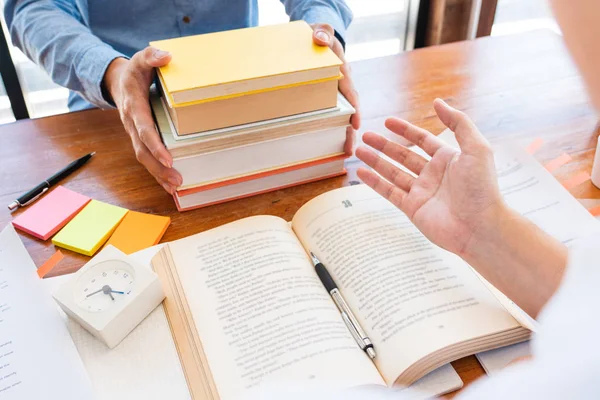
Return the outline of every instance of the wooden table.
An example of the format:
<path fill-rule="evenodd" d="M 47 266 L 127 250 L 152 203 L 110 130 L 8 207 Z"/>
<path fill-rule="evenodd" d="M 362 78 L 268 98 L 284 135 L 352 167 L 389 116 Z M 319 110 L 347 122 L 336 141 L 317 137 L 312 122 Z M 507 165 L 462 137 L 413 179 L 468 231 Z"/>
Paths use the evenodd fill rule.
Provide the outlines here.
<path fill-rule="evenodd" d="M 497 141 L 513 138 L 532 139 L 542 136 L 544 144 L 536 156 L 542 163 L 566 152 L 574 159 L 554 173 L 560 181 L 578 172 L 591 170 L 597 134 L 596 129 L 597 118 L 587 100 L 583 85 L 562 44 L 561 38 L 548 30 L 520 35 L 488 38 L 417 50 L 406 54 L 354 63 L 351 68 L 360 96 L 363 121 L 361 132 L 368 130 L 384 131 L 383 122 L 387 116 L 399 116 L 437 133 L 444 129 L 431 108 L 433 98 L 440 97 L 470 115 L 490 140 Z M 172 200 L 136 160 L 129 140 L 115 111 L 90 110 L 0 126 L 0 227 L 9 223 L 12 217 L 5 205 L 73 159 L 92 151 L 98 152 L 91 162 L 63 183 L 67 187 L 96 199 L 137 211 L 171 216 L 172 223 L 163 240 L 171 241 L 245 217 L 263 214 L 277 215 L 289 220 L 302 204 L 315 196 L 357 180 L 355 172 L 360 163 L 355 157 L 347 162 L 349 174 L 345 177 L 336 178 L 184 213 L 178 213 Z M 55 252 L 51 241 L 42 242 L 24 234 L 23 241 L 38 267 Z M 474 357 L 467 357 L 453 363 L 466 385 L 485 373 Z M 51 274 L 56 275 L 76 270 L 87 258 L 64 250 L 66 257 Z M 571 190 L 577 198 L 600 199 L 600 192 L 588 181 Z"/>

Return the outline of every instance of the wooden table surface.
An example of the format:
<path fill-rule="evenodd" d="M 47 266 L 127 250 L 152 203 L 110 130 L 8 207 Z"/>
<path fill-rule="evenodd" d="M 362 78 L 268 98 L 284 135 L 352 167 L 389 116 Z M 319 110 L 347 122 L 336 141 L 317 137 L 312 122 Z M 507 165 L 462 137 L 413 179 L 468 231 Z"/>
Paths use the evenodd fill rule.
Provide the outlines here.
<path fill-rule="evenodd" d="M 567 152 L 574 159 L 554 173 L 560 181 L 581 171 L 590 171 L 597 137 L 597 118 L 586 97 L 583 84 L 562 43 L 561 37 L 547 30 L 518 35 L 487 38 L 422 49 L 399 55 L 353 63 L 352 71 L 361 99 L 363 122 L 360 133 L 370 129 L 384 133 L 383 122 L 388 115 L 401 117 L 437 133 L 443 130 L 431 107 L 434 98 L 439 97 L 469 114 L 492 142 L 515 138 L 530 140 L 541 136 L 545 143 L 535 155 L 542 163 Z M 67 187 L 96 199 L 136 211 L 170 216 L 173 220 L 162 241 L 172 241 L 248 216 L 264 214 L 276 215 L 290 220 L 299 207 L 315 196 L 357 180 L 355 172 L 360 163 L 355 157 L 346 162 L 349 175 L 193 211 L 178 213 L 172 200 L 136 160 L 129 140 L 115 111 L 90 110 L 40 119 L 23 121 L 0 126 L 0 227 L 10 222 L 13 216 L 6 207 L 12 200 L 74 159 L 92 151 L 98 152 L 90 163 L 62 183 Z M 25 234 L 20 235 L 38 267 L 56 251 L 51 241 L 43 242 Z M 485 373 L 473 355 L 452 363 L 466 385 Z M 50 275 L 57 275 L 76 270 L 86 261 L 86 257 L 64 250 L 66 257 Z M 600 199 L 600 191 L 588 181 L 570 190 L 577 198 Z"/>

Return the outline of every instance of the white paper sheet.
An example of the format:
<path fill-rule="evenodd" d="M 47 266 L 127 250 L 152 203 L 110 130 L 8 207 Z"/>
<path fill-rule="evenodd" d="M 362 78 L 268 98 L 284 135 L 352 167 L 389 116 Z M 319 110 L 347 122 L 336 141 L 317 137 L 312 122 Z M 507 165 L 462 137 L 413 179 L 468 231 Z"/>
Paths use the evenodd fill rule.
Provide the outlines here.
<path fill-rule="evenodd" d="M 155 400 L 187 400 L 191 398 L 164 310 L 161 304 L 115 348 L 111 350 L 89 333 L 77 323 L 69 318 L 59 309 L 88 372 L 98 400 L 130 400 L 134 399 Z M 130 255 L 142 265 L 150 267 L 150 261 L 163 245 L 158 245 Z M 66 280 L 70 279 L 70 274 L 58 277 L 44 279 L 46 290 L 50 292 L 56 289 Z"/>
<path fill-rule="evenodd" d="M 486 373 L 491 376 L 502 370 L 512 362 L 521 357 L 525 357 L 531 355 L 530 342 L 528 341 L 513 345 L 476 354 L 477 358 L 483 367 Z"/>
<path fill-rule="evenodd" d="M 0 400 L 30 400 L 34 399 L 57 400 L 86 400 L 94 398 L 92 387 L 80 357 L 51 296 L 45 289 L 36 272 L 36 267 L 13 227 L 9 225 L 0 234 Z"/>
<path fill-rule="evenodd" d="M 447 364 L 431 372 L 412 384 L 407 391 L 402 391 L 403 395 L 402 400 L 411 399 L 409 400 L 426 399 L 441 396 L 445 394 L 459 389 L 463 386 L 463 382 L 460 377 L 451 364 Z"/>

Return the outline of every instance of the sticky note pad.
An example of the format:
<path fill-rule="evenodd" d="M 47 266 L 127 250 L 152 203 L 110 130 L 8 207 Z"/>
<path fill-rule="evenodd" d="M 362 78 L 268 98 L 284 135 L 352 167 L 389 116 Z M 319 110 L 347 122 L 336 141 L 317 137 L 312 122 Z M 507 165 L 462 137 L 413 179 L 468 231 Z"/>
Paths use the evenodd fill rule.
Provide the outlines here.
<path fill-rule="evenodd" d="M 30 206 L 21 214 L 12 221 L 13 226 L 18 229 L 43 240 L 47 240 L 70 221 L 91 199 L 88 197 L 70 190 L 62 186 L 58 186 L 52 191 Z"/>
<path fill-rule="evenodd" d="M 54 245 L 86 255 L 91 256 L 103 245 L 113 232 L 129 210 L 95 200 L 91 200 L 80 213 L 69 222 L 52 240 Z"/>
<path fill-rule="evenodd" d="M 157 244 L 161 239 L 170 223 L 170 218 L 137 212 L 130 211 L 121 222 L 107 243 L 107 245 L 111 244 L 126 254 L 130 254 Z"/>

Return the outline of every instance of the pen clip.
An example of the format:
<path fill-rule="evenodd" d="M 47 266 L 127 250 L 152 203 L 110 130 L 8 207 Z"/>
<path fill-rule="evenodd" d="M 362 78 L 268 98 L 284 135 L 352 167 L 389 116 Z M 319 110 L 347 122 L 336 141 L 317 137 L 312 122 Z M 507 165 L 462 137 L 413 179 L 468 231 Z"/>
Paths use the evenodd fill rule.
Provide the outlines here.
<path fill-rule="evenodd" d="M 32 203 L 36 200 L 46 192 L 48 191 L 48 187 L 45 187 L 40 193 L 25 203 L 20 206 L 22 206 L 24 207 Z"/>

